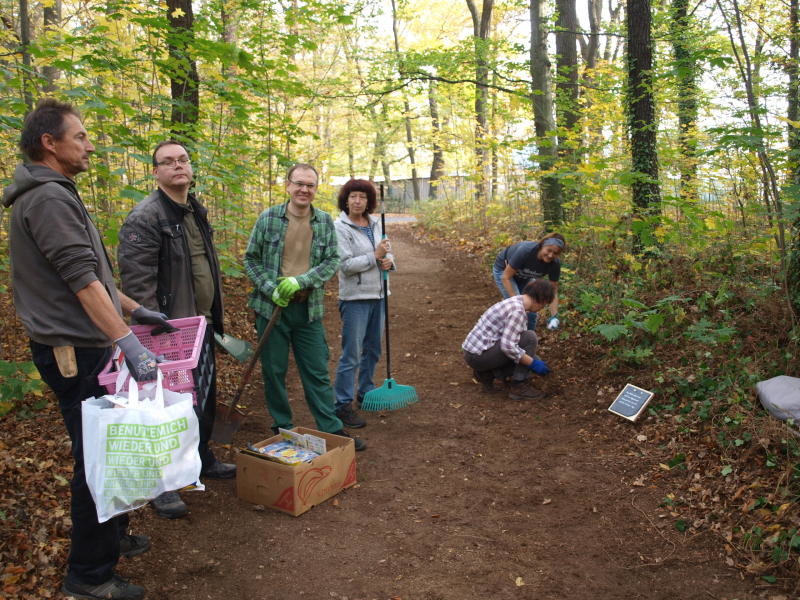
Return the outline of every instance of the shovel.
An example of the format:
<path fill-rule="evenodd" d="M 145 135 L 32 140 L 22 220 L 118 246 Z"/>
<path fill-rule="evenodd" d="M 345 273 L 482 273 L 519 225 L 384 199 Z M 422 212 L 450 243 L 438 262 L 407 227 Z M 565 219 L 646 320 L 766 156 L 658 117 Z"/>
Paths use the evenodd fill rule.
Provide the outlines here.
<path fill-rule="evenodd" d="M 248 361 L 251 357 L 253 353 L 253 347 L 249 342 L 226 334 L 221 335 L 217 333 L 213 333 L 216 342 L 226 353 L 230 355 L 238 361 L 243 363 Z"/>
<path fill-rule="evenodd" d="M 259 358 L 261 351 L 277 321 L 282 310 L 280 306 L 276 306 L 262 335 L 253 351 L 247 364 L 236 392 L 228 403 L 219 403 L 211 438 L 215 442 L 222 444 L 231 444 L 234 434 L 240 427 L 243 422 L 245 413 L 237 406 L 245 387 L 249 380 L 254 367 Z"/>

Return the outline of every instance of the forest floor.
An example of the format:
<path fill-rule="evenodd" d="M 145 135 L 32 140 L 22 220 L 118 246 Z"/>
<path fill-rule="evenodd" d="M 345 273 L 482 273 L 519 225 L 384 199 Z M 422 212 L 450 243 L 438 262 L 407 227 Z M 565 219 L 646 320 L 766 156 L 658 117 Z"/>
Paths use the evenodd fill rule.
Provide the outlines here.
<path fill-rule="evenodd" d="M 356 455 L 358 484 L 297 518 L 237 500 L 235 481 L 206 481 L 206 491 L 182 494 L 192 513 L 186 518 L 167 522 L 145 507 L 131 516 L 135 533 L 151 536 L 151 551 L 120 563 L 120 573 L 148 589 L 147 599 L 259 600 L 293 598 L 353 600 L 574 599 L 785 600 L 791 596 L 734 567 L 722 533 L 711 527 L 681 534 L 663 501 L 675 483 L 652 475 L 664 459 L 652 430 L 620 418 L 605 410 L 626 380 L 596 370 L 595 349 L 576 334 L 561 344 L 558 334 L 540 330 L 540 353 L 554 373 L 535 382 L 547 393 L 543 401 L 513 402 L 503 394 L 484 394 L 461 358 L 460 344 L 481 313 L 500 298 L 486 267 L 477 258 L 419 239 L 409 224 L 394 226 L 391 236 L 399 270 L 391 276 L 390 318 L 393 377 L 401 384 L 415 386 L 420 401 L 404 410 L 364 414 L 369 426 L 353 432 L 367 441 L 370 448 Z M 0 598 L 56 598 L 68 542 L 68 439 L 53 404 L 30 419 L 4 418 L 0 446 L 0 481 L 2 485 L 0 560 L 4 567 Z M 258 372 L 243 396 L 252 413 L 235 438 L 235 448 L 269 437 L 270 420 L 263 404 Z M 252 316 L 246 306 L 247 280 L 228 280 L 226 316 L 231 334 L 252 340 Z M 8 298 L 0 301 L 3 355 L 25 360 L 24 335 L 13 319 Z M 339 353 L 339 322 L 334 282 L 329 285 L 325 318 L 333 373 Z M 234 392 L 243 367 L 228 356 L 219 358 L 221 399 Z M 294 368 L 287 377 L 297 425 L 313 427 Z M 375 382 L 382 383 L 386 366 L 380 361 Z"/>

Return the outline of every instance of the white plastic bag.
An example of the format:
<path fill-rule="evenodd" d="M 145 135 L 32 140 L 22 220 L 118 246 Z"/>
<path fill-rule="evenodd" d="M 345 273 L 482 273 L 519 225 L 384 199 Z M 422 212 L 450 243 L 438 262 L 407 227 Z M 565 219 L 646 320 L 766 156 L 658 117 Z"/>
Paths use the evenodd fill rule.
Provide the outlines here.
<path fill-rule="evenodd" d="M 88 399 L 82 403 L 82 416 L 84 459 L 86 479 L 97 508 L 98 520 L 102 523 L 119 514 L 139 508 L 165 491 L 171 491 L 192 485 L 198 490 L 205 489 L 199 481 L 201 461 L 198 451 L 199 432 L 198 421 L 194 411 L 192 394 L 172 392 L 164 389 L 160 370 L 156 383 L 147 385 L 140 391 L 135 381 L 130 381 L 127 397 L 119 389 L 128 374 L 121 372 L 117 382 L 117 394 Z"/>
<path fill-rule="evenodd" d="M 782 375 L 756 383 L 756 389 L 761 403 L 772 415 L 781 420 L 793 419 L 800 422 L 800 378 Z"/>

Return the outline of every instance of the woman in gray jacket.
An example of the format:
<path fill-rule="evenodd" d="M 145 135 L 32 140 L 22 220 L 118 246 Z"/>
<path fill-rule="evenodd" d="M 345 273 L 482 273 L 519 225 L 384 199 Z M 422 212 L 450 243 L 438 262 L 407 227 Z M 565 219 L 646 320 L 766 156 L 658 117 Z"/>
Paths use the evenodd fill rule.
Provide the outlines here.
<path fill-rule="evenodd" d="M 385 315 L 382 308 L 383 286 L 382 271 L 394 269 L 389 240 L 384 238 L 380 220 L 372 215 L 377 203 L 375 186 L 368 180 L 352 179 L 341 188 L 338 197 L 338 206 L 342 212 L 335 222 L 340 261 L 339 280 L 339 309 L 342 320 L 342 352 L 337 368 L 334 389 L 337 415 L 348 428 L 362 428 L 367 424 L 354 410 L 354 400 L 361 401 L 366 393 L 374 389 L 373 376 L 381 351 L 381 340 Z"/>

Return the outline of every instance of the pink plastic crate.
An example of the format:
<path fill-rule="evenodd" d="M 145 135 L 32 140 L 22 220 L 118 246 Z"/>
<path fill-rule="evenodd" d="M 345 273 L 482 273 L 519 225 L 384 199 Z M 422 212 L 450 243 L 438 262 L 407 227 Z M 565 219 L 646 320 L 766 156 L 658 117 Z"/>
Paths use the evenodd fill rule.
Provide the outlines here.
<path fill-rule="evenodd" d="M 206 319 L 202 316 L 168 320 L 172 326 L 178 328 L 178 332 L 168 333 L 154 336 L 150 333 L 156 327 L 151 325 L 132 325 L 131 329 L 145 347 L 158 356 L 164 356 L 167 361 L 158 364 L 163 376 L 164 388 L 179 392 L 195 392 L 193 369 L 197 366 L 201 351 L 206 327 Z M 98 381 L 109 393 L 114 394 L 119 366 L 124 359 L 120 355 L 116 360 L 112 359 L 98 376 Z"/>

